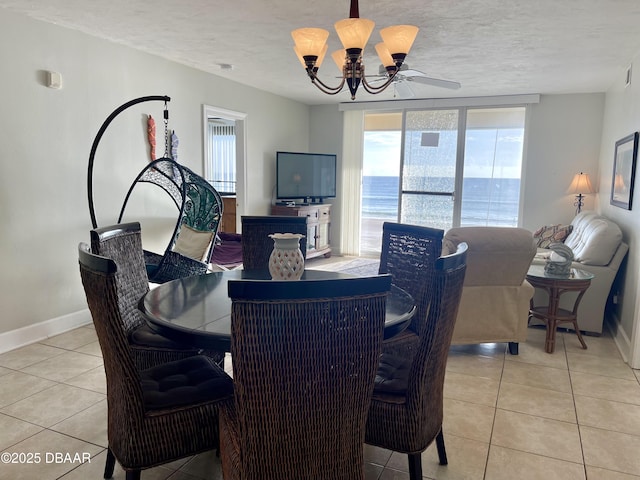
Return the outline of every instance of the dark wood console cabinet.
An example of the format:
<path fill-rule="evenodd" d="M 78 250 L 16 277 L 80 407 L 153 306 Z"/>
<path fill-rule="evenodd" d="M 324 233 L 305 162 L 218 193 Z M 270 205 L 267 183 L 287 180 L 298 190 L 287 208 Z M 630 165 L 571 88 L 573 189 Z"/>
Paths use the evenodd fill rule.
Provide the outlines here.
<path fill-rule="evenodd" d="M 294 206 L 276 205 L 271 206 L 271 215 L 292 216 L 307 216 L 307 250 L 306 259 L 313 258 L 322 255 L 329 258 L 331 254 L 330 239 L 330 214 L 331 204 L 312 204 L 310 205 L 298 205 Z"/>

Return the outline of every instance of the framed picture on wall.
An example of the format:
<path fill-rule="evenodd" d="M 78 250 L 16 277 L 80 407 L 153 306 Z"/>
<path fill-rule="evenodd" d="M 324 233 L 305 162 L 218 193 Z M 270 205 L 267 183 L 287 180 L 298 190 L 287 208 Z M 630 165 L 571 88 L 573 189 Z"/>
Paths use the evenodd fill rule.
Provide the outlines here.
<path fill-rule="evenodd" d="M 617 141 L 615 145 L 614 163 L 611 193 L 610 204 L 629 210 L 632 210 L 632 203 L 636 165 L 638 150 L 638 131 Z"/>

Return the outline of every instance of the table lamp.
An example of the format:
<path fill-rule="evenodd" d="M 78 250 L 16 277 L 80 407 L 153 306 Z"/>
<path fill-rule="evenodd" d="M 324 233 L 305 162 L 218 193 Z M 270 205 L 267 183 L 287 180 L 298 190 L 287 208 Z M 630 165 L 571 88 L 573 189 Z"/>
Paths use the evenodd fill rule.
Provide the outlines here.
<path fill-rule="evenodd" d="M 593 188 L 588 174 L 581 172 L 577 174 L 576 173 L 569 187 L 568 192 L 575 195 L 576 199 L 574 205 L 576 208 L 576 215 L 579 214 L 584 203 L 583 199 L 585 194 L 590 194 L 596 192 Z"/>

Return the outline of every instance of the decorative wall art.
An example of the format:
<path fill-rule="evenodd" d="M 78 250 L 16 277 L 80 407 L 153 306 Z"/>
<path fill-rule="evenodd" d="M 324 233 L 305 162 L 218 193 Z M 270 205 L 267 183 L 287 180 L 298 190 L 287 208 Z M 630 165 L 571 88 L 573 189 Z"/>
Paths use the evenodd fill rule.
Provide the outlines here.
<path fill-rule="evenodd" d="M 638 131 L 617 141 L 615 147 L 614 163 L 610 204 L 629 210 L 632 210 L 632 203 L 634 184 L 636 165 L 638 150 Z"/>

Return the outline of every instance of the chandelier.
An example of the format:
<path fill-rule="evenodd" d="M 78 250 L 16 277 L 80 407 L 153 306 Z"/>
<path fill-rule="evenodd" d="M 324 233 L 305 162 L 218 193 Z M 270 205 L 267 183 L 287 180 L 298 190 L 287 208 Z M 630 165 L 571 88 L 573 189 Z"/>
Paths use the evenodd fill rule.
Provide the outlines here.
<path fill-rule="evenodd" d="M 366 81 L 362 53 L 376 24 L 372 20 L 359 18 L 358 0 L 351 0 L 349 18 L 338 21 L 334 26 L 344 48 L 332 53 L 332 57 L 342 74 L 342 78 L 338 86 L 330 87 L 319 79 L 318 72 L 328 48 L 326 42 L 329 35 L 329 31 L 318 28 L 302 28 L 294 30 L 291 34 L 295 43 L 294 50 L 314 85 L 326 94 L 334 95 L 342 91 L 346 82 L 351 94 L 351 99 L 355 101 L 356 93 L 360 85 L 371 94 L 381 93 L 392 83 L 412 45 L 418 32 L 418 27 L 409 25 L 400 25 L 387 27 L 379 30 L 383 41 L 374 46 L 386 71 L 386 80 L 380 86 L 373 86 Z"/>

